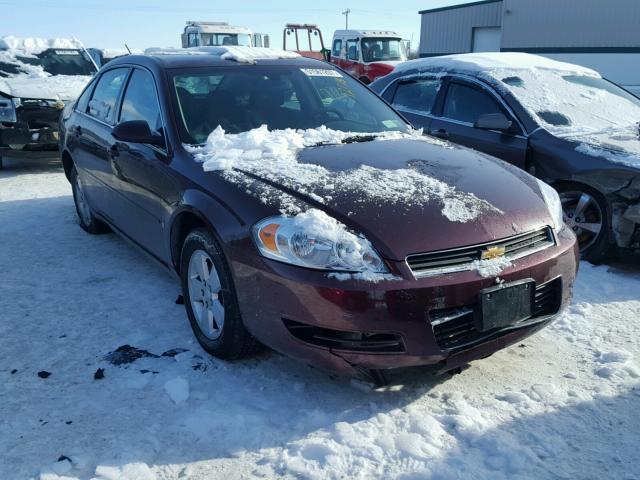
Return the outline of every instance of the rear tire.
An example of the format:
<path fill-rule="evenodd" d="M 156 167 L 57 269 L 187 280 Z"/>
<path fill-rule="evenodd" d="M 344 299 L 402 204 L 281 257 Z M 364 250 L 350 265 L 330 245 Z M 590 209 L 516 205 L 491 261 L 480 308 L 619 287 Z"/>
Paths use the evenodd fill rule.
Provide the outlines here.
<path fill-rule="evenodd" d="M 76 211 L 81 228 L 91 234 L 101 234 L 110 232 L 110 228 L 106 224 L 95 217 L 92 211 L 84 192 L 82 183 L 74 166 L 73 166 L 70 173 L 70 179 Z"/>
<path fill-rule="evenodd" d="M 603 261 L 611 255 L 612 247 L 610 231 L 611 231 L 611 218 L 606 200 L 602 194 L 588 186 L 576 184 L 562 184 L 557 186 L 563 207 L 565 224 L 574 231 L 578 239 L 582 259 L 595 263 Z"/>
<path fill-rule="evenodd" d="M 258 344 L 247 330 L 242 321 L 235 288 L 228 264 L 218 243 L 212 234 L 204 229 L 196 229 L 187 236 L 183 244 L 180 263 L 180 274 L 185 308 L 193 331 L 198 341 L 204 350 L 217 357 L 228 360 L 239 359 L 257 350 Z"/>

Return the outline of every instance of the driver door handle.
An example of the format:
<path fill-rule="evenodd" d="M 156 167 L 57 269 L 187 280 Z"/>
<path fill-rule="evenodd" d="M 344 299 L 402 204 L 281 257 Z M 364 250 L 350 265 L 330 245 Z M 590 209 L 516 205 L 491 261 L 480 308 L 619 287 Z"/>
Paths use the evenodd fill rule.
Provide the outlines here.
<path fill-rule="evenodd" d="M 431 130 L 429 133 L 433 136 L 442 139 L 449 139 L 449 133 L 444 129 L 437 129 L 435 130 Z"/>

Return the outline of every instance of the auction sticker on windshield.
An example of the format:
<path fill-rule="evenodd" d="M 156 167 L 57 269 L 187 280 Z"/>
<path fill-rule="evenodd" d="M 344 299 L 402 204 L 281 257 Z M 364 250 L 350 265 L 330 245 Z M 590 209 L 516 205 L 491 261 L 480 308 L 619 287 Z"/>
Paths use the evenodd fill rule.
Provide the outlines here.
<path fill-rule="evenodd" d="M 330 69 L 318 69 L 300 68 L 301 71 L 308 76 L 331 77 L 336 77 L 341 78 L 342 76 L 338 71 Z"/>
<path fill-rule="evenodd" d="M 58 55 L 66 55 L 75 56 L 79 55 L 79 51 L 75 50 L 55 50 L 55 54 Z"/>

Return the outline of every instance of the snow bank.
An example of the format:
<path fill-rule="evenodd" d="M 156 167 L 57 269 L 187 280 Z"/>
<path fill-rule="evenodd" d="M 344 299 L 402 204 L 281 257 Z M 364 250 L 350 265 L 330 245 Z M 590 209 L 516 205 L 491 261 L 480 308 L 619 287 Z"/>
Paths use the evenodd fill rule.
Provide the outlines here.
<path fill-rule="evenodd" d="M 238 171 L 246 172 L 282 185 L 307 195 L 324 204 L 330 196 L 321 197 L 312 191 L 320 187 L 329 192 L 352 191 L 364 200 L 423 205 L 436 201 L 442 204 L 442 214 L 452 222 L 467 222 L 488 211 L 501 212 L 489 203 L 470 193 L 458 191 L 455 187 L 412 168 L 390 170 L 364 165 L 346 171 L 331 171 L 321 165 L 298 162 L 298 152 L 304 148 L 321 144 L 341 144 L 350 137 L 364 135 L 360 133 L 336 131 L 323 126 L 315 129 L 299 130 L 290 129 L 269 131 L 267 125 L 239 134 L 228 134 L 219 126 L 209 136 L 204 146 L 184 146 L 194 154 L 195 161 L 202 162 L 204 171 L 225 171 L 225 177 L 230 181 L 247 185 L 249 179 Z M 406 133 L 392 131 L 379 133 L 363 134 L 373 136 L 375 141 L 410 139 L 447 145 L 423 136 L 419 130 Z M 284 209 L 286 213 L 299 213 L 301 207 L 295 202 L 286 202 Z"/>
<path fill-rule="evenodd" d="M 18 51 L 22 54 L 33 55 L 40 53 L 50 48 L 73 49 L 82 48 L 81 42 L 74 38 L 55 38 L 49 39 L 34 37 L 21 38 L 13 36 L 4 36 L 0 38 L 0 50 L 5 50 Z"/>
<path fill-rule="evenodd" d="M 257 47 L 229 46 L 211 46 L 209 47 L 171 48 L 149 48 L 145 50 L 145 54 L 150 55 L 210 55 L 217 56 L 224 60 L 231 60 L 240 63 L 255 63 L 256 60 L 267 59 L 283 59 L 300 58 L 299 54 L 295 52 L 276 49 Z"/>

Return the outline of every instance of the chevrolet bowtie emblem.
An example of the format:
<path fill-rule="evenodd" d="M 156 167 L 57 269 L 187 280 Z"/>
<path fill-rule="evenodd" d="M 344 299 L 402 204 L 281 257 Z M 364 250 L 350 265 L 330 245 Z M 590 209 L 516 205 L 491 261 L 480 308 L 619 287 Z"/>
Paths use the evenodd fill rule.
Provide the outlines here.
<path fill-rule="evenodd" d="M 60 101 L 56 101 L 53 105 L 53 107 L 60 110 L 64 108 L 65 105 L 64 102 Z"/>
<path fill-rule="evenodd" d="M 494 259 L 505 256 L 506 250 L 504 247 L 494 246 L 488 248 L 481 253 L 481 259 L 486 260 Z"/>

